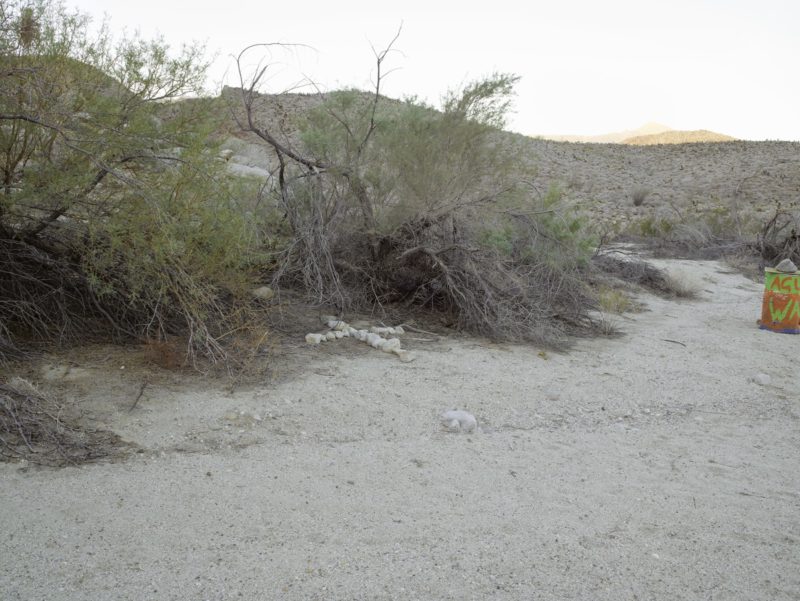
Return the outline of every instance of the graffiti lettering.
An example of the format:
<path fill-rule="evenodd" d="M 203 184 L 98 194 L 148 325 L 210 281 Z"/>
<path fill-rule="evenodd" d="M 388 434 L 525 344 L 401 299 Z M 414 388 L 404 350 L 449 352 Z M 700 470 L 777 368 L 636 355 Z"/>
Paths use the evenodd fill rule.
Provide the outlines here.
<path fill-rule="evenodd" d="M 791 293 L 797 294 L 800 293 L 800 277 L 793 275 L 786 275 L 774 273 L 768 273 L 766 279 L 766 289 L 774 292 Z"/>
<path fill-rule="evenodd" d="M 778 322 L 784 322 L 794 319 L 800 319 L 800 306 L 795 298 L 789 295 L 775 294 L 770 297 L 768 304 L 770 316 L 773 323 Z"/>
<path fill-rule="evenodd" d="M 783 333 L 800 334 L 800 274 L 790 274 L 780 273 L 769 269 L 765 274 L 765 288 L 762 306 L 762 316 L 760 322 L 761 328 Z"/>

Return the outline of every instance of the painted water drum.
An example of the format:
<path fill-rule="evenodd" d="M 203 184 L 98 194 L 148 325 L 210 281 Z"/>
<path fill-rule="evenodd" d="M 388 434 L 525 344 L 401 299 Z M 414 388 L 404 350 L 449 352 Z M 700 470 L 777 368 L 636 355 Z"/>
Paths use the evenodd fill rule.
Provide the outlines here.
<path fill-rule="evenodd" d="M 768 267 L 765 271 L 765 288 L 762 306 L 762 316 L 759 322 L 760 328 L 775 332 L 793 334 L 800 334 L 800 272 L 784 273 Z"/>

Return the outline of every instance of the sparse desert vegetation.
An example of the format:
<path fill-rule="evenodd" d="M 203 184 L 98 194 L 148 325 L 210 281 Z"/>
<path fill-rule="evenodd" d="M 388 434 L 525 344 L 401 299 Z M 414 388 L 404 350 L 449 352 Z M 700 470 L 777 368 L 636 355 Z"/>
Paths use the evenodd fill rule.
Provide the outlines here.
<path fill-rule="evenodd" d="M 724 142 L 645 146 L 556 142 L 510 134 L 502 130 L 516 76 L 497 73 L 447 93 L 439 108 L 411 99 L 395 101 L 381 95 L 381 71 L 391 46 L 376 55 L 377 80 L 373 91 L 342 90 L 324 94 L 273 93 L 262 89 L 264 71 L 241 72 L 240 88 L 225 88 L 218 98 L 195 97 L 206 67 L 201 47 L 189 47 L 173 56 L 165 43 L 134 38 L 115 42 L 103 31 L 94 39 L 86 33 L 86 16 L 45 1 L 31 7 L 11 3 L 3 16 L 2 170 L 0 360 L 19 358 L 42 344 L 67 344 L 86 339 L 123 340 L 169 351 L 168 365 L 220 363 L 237 370 L 234 354 L 256 355 L 269 334 L 264 315 L 269 302 L 252 298 L 250 290 L 265 285 L 335 313 L 422 309 L 465 331 L 501 340 L 525 340 L 563 349 L 571 334 L 592 332 L 592 310 L 610 298 L 598 252 L 611 241 L 633 238 L 670 252 L 751 255 L 770 261 L 781 253 L 797 258 L 797 212 L 800 189 L 800 144 L 791 142 Z"/>
<path fill-rule="evenodd" d="M 503 131 L 517 77 L 497 72 L 450 90 L 438 106 L 382 95 L 392 44 L 374 53 L 373 89 L 298 94 L 269 89 L 270 69 L 284 44 L 255 45 L 242 51 L 273 53 L 261 62 L 240 59 L 240 85 L 204 96 L 205 52 L 193 44 L 174 51 L 165 41 L 90 32 L 87 17 L 54 0 L 0 0 L 0 557 L 0 599 L 26 599 L 385 599 L 797 599 L 798 499 L 796 338 L 757 329 L 763 286 L 740 273 L 789 257 L 800 265 L 800 143 L 708 141 L 709 133 L 651 131 L 635 143 L 572 143 L 529 138 Z"/>

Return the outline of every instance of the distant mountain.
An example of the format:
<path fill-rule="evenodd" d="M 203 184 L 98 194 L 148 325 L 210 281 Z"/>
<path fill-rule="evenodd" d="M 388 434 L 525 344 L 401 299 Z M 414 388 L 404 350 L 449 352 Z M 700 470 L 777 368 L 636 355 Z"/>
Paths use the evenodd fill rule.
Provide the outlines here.
<path fill-rule="evenodd" d="M 638 135 L 621 140 L 623 144 L 634 145 L 678 144 L 689 143 L 734 141 L 736 138 L 707 130 L 696 130 L 686 131 L 671 130 L 647 135 Z"/>
<path fill-rule="evenodd" d="M 673 131 L 670 127 L 658 123 L 650 122 L 634 130 L 628 130 L 599 135 L 586 136 L 584 135 L 547 135 L 535 136 L 540 138 L 554 141 L 573 142 L 596 143 L 622 143 L 626 140 L 642 136 L 654 135 L 663 133 Z"/>

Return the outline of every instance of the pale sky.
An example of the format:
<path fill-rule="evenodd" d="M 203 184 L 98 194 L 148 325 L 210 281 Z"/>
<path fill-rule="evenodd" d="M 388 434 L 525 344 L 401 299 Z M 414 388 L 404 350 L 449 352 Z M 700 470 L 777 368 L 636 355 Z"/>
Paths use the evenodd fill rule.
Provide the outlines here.
<path fill-rule="evenodd" d="M 386 67 L 398 69 L 385 78 L 384 93 L 397 98 L 414 95 L 436 104 L 444 92 L 497 70 L 522 76 L 508 128 L 526 134 L 598 134 L 636 128 L 651 120 L 678 129 L 707 129 L 745 139 L 800 139 L 800 0 L 496 0 L 448 2 L 400 0 L 396 2 L 332 0 L 275 1 L 65 0 L 100 21 L 107 13 L 113 31 L 138 30 L 147 37 L 160 33 L 174 46 L 194 40 L 203 41 L 216 56 L 208 87 L 216 89 L 229 69 L 228 83 L 234 84 L 231 55 L 256 42 L 283 42 L 304 44 L 312 47 L 271 59 L 283 65 L 265 91 L 275 92 L 307 75 L 326 90 L 349 86 L 368 88 L 375 68 L 371 47 L 384 48 L 402 23 L 402 32 Z"/>

